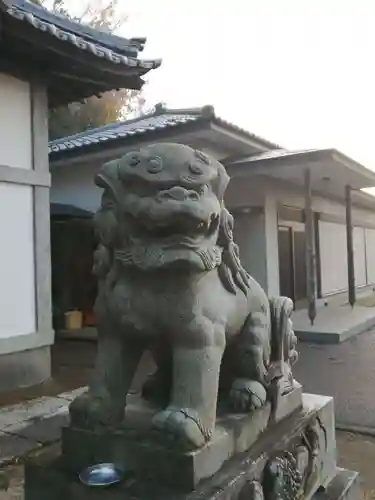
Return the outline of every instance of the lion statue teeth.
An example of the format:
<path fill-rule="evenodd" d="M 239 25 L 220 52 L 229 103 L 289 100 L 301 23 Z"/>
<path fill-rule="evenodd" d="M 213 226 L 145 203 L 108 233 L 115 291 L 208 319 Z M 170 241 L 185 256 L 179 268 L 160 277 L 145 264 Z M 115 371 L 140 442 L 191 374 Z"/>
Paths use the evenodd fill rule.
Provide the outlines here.
<path fill-rule="evenodd" d="M 189 450 L 201 447 L 211 438 L 215 425 L 218 394 L 229 401 L 234 412 L 251 412 L 265 404 L 272 375 L 273 352 L 280 372 L 277 376 L 283 376 L 283 363 L 288 361 L 286 351 L 294 351 L 295 339 L 288 320 L 294 305 L 287 299 L 269 300 L 260 286 L 241 266 L 238 248 L 233 239 L 233 218 L 224 206 L 224 196 L 229 178 L 223 165 L 201 152 L 182 144 L 159 143 L 141 148 L 103 166 L 96 177 L 96 184 L 103 190 L 101 206 L 94 219 L 100 244 L 95 253 L 94 271 L 98 278 L 99 288 L 95 309 L 98 320 L 98 351 L 94 378 L 87 392 L 76 399 L 70 406 L 71 425 L 87 428 L 115 427 L 122 422 L 127 395 L 142 354 L 148 349 L 152 349 L 157 367 L 156 373 L 144 384 L 143 395 L 161 406 L 153 421 L 154 428 L 170 442 Z M 276 316 L 278 326 L 271 326 Z M 288 337 L 288 350 L 283 346 Z"/>

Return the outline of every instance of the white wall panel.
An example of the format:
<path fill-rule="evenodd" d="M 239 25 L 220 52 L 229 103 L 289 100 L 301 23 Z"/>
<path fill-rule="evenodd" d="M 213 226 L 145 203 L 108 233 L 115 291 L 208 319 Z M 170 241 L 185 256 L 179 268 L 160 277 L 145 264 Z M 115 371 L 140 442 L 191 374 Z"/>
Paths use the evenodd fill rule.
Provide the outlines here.
<path fill-rule="evenodd" d="M 362 286 L 366 285 L 366 262 L 365 239 L 365 229 L 362 227 L 353 227 L 353 246 L 354 260 L 355 278 L 355 282 L 356 286 Z"/>
<path fill-rule="evenodd" d="M 368 284 L 375 284 L 375 229 L 366 228 L 365 232 L 366 250 L 366 254 L 367 276 L 367 280 Z"/>
<path fill-rule="evenodd" d="M 346 230 L 345 225 L 323 221 L 319 221 L 320 258 L 321 260 L 321 275 L 322 295 L 336 292 L 347 289 L 347 257 Z"/>
<path fill-rule="evenodd" d="M 31 107 L 30 84 L 7 75 L 0 73 L 0 165 L 29 169 L 32 169 L 32 139 L 31 116 Z"/>
<path fill-rule="evenodd" d="M 0 233 L 1 237 L 0 246 L 0 339 L 35 332 L 36 327 L 35 306 L 35 282 L 34 259 L 33 188 L 29 186 L 0 183 Z"/>

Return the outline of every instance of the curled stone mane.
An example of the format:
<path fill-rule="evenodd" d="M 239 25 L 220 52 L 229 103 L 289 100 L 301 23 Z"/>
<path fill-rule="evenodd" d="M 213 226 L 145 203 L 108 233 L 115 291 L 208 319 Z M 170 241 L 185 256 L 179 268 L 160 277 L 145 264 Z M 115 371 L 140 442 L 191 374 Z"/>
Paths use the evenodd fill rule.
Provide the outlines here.
<path fill-rule="evenodd" d="M 221 280 L 226 289 L 232 293 L 236 293 L 238 287 L 243 293 L 247 294 L 250 287 L 250 278 L 248 274 L 241 264 L 239 254 L 239 247 L 234 243 L 233 234 L 234 221 L 233 217 L 223 204 L 221 215 L 218 240 L 218 244 L 223 250 L 221 263 L 218 269 Z"/>

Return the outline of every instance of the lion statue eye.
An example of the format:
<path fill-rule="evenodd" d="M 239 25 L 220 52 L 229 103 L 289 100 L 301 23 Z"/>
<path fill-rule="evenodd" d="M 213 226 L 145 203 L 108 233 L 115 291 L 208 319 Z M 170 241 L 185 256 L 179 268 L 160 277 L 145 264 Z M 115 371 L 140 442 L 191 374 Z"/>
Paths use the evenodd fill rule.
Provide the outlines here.
<path fill-rule="evenodd" d="M 188 167 L 191 173 L 195 174 L 196 175 L 202 175 L 204 171 L 203 170 L 203 166 L 200 165 L 196 163 L 189 163 Z"/>
<path fill-rule="evenodd" d="M 135 154 L 131 156 L 130 157 L 128 161 L 128 165 L 132 167 L 139 165 L 140 161 L 140 159 L 138 155 Z"/>
<path fill-rule="evenodd" d="M 147 170 L 150 173 L 154 173 L 152 174 L 159 173 L 163 168 L 162 159 L 159 157 L 153 157 L 155 158 L 151 158 L 148 163 Z"/>

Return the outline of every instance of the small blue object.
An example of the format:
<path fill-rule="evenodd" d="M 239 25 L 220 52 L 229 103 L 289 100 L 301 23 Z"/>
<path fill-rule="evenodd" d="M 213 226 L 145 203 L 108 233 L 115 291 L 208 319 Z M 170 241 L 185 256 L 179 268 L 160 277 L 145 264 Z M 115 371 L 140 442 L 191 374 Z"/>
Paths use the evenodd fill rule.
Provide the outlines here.
<path fill-rule="evenodd" d="M 88 486 L 93 487 L 105 487 L 120 483 L 124 476 L 124 471 L 117 467 L 112 463 L 101 463 L 89 467 L 85 469 L 79 474 L 79 478 L 82 483 Z"/>

